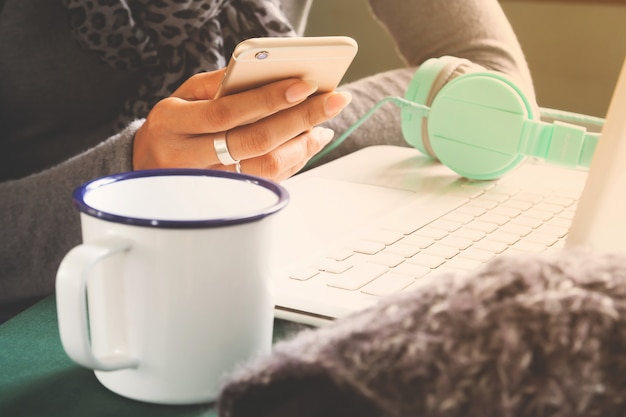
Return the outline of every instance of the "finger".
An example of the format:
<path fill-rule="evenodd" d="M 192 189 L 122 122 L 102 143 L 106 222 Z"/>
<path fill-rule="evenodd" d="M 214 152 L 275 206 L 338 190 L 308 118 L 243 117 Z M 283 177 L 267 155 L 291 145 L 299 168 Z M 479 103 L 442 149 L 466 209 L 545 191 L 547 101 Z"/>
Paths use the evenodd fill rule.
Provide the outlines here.
<path fill-rule="evenodd" d="M 225 69 L 215 70 L 216 71 L 198 73 L 187 79 L 171 96 L 174 97 L 190 101 L 205 100 L 213 99 L 216 93 L 224 74 Z"/>
<path fill-rule="evenodd" d="M 332 140 L 334 133 L 331 129 L 316 127 L 286 142 L 271 152 L 255 158 L 243 160 L 240 163 L 242 172 L 263 177 L 277 181 L 281 181 L 289 177 L 299 171 L 313 155 L 317 153 Z"/>
<path fill-rule="evenodd" d="M 204 158 L 204 161 L 197 165 L 207 168 L 225 170 L 233 172 L 241 172 L 253 175 L 260 176 L 277 181 L 283 180 L 293 175 L 301 170 L 306 164 L 310 158 L 316 154 L 322 149 L 332 140 L 334 133 L 331 129 L 319 127 L 315 127 L 308 132 L 303 133 L 300 136 L 289 141 L 274 151 L 273 155 L 266 155 L 240 162 L 238 171 L 236 165 L 226 165 L 210 163 L 206 166 L 206 161 L 212 161 L 212 158 Z"/>
<path fill-rule="evenodd" d="M 171 101 L 171 105 L 176 107 L 176 111 L 184 118 L 185 123 L 179 124 L 179 133 L 192 134 L 199 134 L 229 130 L 236 126 L 248 123 L 252 120 L 257 120 L 298 104 L 303 101 L 317 90 L 317 84 L 311 81 L 290 79 L 276 82 L 259 88 L 213 100 L 200 100 L 192 101 L 180 100 L 179 97 L 164 99 Z M 180 131 L 183 128 L 185 132 Z"/>
<path fill-rule="evenodd" d="M 249 159 L 269 153 L 291 138 L 296 137 L 335 116 L 351 102 L 351 94 L 342 92 L 332 92 L 312 97 L 297 106 L 282 111 L 259 121 L 251 125 L 246 125 L 233 129 L 229 132 L 228 147 L 231 154 L 235 159 Z"/>

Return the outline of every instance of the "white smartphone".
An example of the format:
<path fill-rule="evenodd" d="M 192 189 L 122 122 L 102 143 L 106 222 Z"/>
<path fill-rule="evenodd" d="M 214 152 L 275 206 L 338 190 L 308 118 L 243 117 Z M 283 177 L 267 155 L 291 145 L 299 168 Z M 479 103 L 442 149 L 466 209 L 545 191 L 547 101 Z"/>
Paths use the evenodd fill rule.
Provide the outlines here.
<path fill-rule="evenodd" d="M 219 97 L 244 91 L 287 78 L 296 78 L 316 81 L 318 85 L 318 93 L 331 91 L 335 89 L 339 84 L 357 53 L 358 47 L 355 40 L 346 36 L 324 36 L 322 37 L 275 37 L 253 38 L 242 41 L 235 49 L 229 63 L 216 96 Z"/>

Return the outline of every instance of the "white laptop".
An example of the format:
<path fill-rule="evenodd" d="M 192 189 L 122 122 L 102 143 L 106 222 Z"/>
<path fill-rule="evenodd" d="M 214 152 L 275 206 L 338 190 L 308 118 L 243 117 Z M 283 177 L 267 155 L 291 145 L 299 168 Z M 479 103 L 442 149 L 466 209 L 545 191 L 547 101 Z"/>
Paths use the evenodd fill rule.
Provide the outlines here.
<path fill-rule="evenodd" d="M 409 147 L 381 146 L 369 147 L 294 177 L 283 183 L 290 193 L 290 204 L 277 218 L 278 273 L 273 282 L 276 302 L 276 317 L 314 325 L 321 325 L 372 305 L 387 295 L 425 285 L 443 271 L 472 271 L 501 254 L 557 252 L 567 244 L 608 242 L 607 235 L 616 236 L 611 217 L 597 220 L 596 212 L 619 218 L 619 237 L 626 236 L 626 222 L 622 222 L 626 201 L 614 190 L 626 187 L 623 176 L 626 158 L 626 139 L 626 76 L 623 69 L 607 118 L 601 142 L 595 154 L 589 176 L 594 183 L 585 189 L 588 172 L 557 167 L 530 159 L 498 181 L 476 182 L 461 178 L 452 171 Z M 608 209 L 616 205 L 615 199 L 622 200 L 618 210 Z M 570 228 L 576 233 L 567 241 Z M 609 245 L 620 245 L 614 239 Z"/>

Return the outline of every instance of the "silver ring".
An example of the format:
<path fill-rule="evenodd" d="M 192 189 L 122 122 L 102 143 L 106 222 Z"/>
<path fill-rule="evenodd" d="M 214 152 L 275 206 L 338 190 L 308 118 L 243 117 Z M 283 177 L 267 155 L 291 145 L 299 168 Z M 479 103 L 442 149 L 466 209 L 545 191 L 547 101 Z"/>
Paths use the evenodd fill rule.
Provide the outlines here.
<path fill-rule="evenodd" d="M 235 160 L 230 153 L 228 149 L 227 143 L 227 139 L 228 131 L 223 133 L 223 137 L 219 137 L 214 139 L 213 143 L 216 154 L 220 162 L 224 165 L 229 165 L 238 164 L 240 160 Z"/>
<path fill-rule="evenodd" d="M 241 165 L 240 161 L 237 161 L 235 165 L 236 172 L 238 173 L 242 173 Z"/>

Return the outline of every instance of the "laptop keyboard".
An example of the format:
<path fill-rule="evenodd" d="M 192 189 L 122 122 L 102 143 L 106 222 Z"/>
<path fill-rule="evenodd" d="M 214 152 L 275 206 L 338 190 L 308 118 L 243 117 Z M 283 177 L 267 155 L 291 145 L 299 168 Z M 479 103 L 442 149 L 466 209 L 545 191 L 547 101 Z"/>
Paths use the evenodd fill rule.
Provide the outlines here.
<path fill-rule="evenodd" d="M 467 181 L 453 191 L 434 200 L 426 210 L 432 211 L 432 219 L 424 221 L 430 214 L 424 212 L 424 203 L 419 204 L 419 217 L 408 207 L 392 219 L 364 232 L 357 237 L 334 247 L 323 256 L 307 265 L 295 267 L 289 275 L 292 280 L 318 284 L 346 291 L 354 291 L 375 296 L 385 296 L 396 292 L 408 290 L 420 280 L 436 271 L 470 271 L 480 267 L 502 253 L 539 253 L 562 248 L 573 217 L 579 193 L 557 190 L 523 191 L 505 183 Z M 433 214 L 445 212 L 442 216 Z"/>

